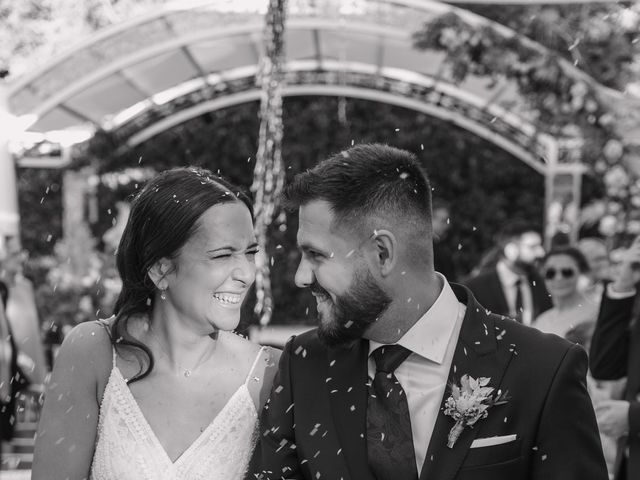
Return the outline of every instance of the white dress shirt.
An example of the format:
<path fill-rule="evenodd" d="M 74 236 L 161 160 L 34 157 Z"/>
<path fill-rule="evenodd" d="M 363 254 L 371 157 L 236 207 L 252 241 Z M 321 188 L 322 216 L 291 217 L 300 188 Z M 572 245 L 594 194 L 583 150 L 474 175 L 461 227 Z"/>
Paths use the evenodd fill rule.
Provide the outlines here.
<path fill-rule="evenodd" d="M 526 276 L 519 276 L 510 269 L 500 260 L 495 267 L 502 286 L 502 289 L 505 294 L 511 317 L 516 317 L 516 307 L 517 287 L 516 282 L 520 279 L 520 288 L 522 296 L 523 311 L 522 314 L 522 323 L 530 326 L 533 320 L 533 296 L 531 287 Z"/>
<path fill-rule="evenodd" d="M 395 371 L 395 375 L 406 394 L 411 421 L 414 447 L 418 473 L 421 471 L 446 387 L 448 376 L 465 312 L 466 306 L 460 303 L 445 278 L 442 274 L 437 274 L 444 287 L 433 305 L 397 343 L 413 352 Z M 374 377 L 376 369 L 371 353 L 382 344 L 370 340 L 368 371 L 370 379 Z"/>
<path fill-rule="evenodd" d="M 611 299 L 625 299 L 636 295 L 636 289 L 630 290 L 626 292 L 619 292 L 612 289 L 612 283 L 608 283 L 606 290 L 606 296 Z"/>

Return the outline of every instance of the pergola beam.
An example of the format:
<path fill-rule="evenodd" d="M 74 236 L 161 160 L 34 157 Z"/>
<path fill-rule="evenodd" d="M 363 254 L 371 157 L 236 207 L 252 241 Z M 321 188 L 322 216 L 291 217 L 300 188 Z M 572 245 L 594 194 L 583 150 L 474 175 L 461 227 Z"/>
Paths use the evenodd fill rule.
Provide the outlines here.
<path fill-rule="evenodd" d="M 85 114 L 80 112 L 75 109 L 64 103 L 62 103 L 57 106 L 57 108 L 78 119 L 83 122 L 94 124 L 98 121 L 94 118 L 92 118 Z"/>
<path fill-rule="evenodd" d="M 11 132 L 12 128 L 16 128 L 16 119 L 10 115 L 7 103 L 7 92 L 4 86 L 0 83 L 0 242 L 4 242 L 5 237 L 14 237 L 19 235 L 19 214 L 18 205 L 16 172 L 14 162 L 9 150 L 9 142 L 11 138 L 16 132 Z"/>

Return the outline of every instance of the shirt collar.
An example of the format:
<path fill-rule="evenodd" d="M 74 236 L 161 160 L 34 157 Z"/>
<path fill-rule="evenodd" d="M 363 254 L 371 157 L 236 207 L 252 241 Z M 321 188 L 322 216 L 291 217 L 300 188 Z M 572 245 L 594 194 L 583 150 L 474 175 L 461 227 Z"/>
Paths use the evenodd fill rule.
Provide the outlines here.
<path fill-rule="evenodd" d="M 436 274 L 443 286 L 439 296 L 429 310 L 398 340 L 398 344 L 421 356 L 438 364 L 442 364 L 447 348 L 457 320 L 460 303 L 444 276 L 437 272 Z M 369 348 L 369 353 L 383 345 L 374 341 L 370 341 Z"/>

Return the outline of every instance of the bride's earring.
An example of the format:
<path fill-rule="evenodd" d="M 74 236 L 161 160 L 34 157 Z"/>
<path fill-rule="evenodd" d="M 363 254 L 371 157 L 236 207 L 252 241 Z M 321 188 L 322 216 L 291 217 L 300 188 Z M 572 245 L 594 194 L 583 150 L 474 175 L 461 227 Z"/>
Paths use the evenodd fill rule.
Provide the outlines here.
<path fill-rule="evenodd" d="M 156 293 L 159 289 L 161 300 L 166 301 L 166 291 L 169 287 L 167 277 L 166 279 L 167 274 L 168 266 L 160 262 L 156 262 L 152 267 L 150 267 L 147 273 L 148 277 L 153 283 L 156 289 Z"/>

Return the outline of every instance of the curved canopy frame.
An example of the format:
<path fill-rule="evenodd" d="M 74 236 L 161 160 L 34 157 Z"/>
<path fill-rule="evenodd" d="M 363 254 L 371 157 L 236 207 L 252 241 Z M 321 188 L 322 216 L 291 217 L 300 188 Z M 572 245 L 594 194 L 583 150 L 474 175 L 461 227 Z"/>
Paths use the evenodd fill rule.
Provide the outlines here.
<path fill-rule="evenodd" d="M 545 173 L 547 159 L 555 157 L 556 142 L 549 136 L 536 131 L 534 126 L 523 121 L 496 104 L 490 105 L 451 85 L 439 84 L 427 77 L 418 77 L 411 80 L 394 77 L 393 72 L 374 72 L 364 67 L 336 71 L 326 66 L 323 70 L 307 68 L 300 70 L 288 69 L 283 96 L 336 96 L 369 100 L 394 105 L 421 112 L 454 124 L 495 144 L 526 163 L 541 174 Z M 253 85 L 253 74 L 226 81 L 223 88 L 213 88 L 205 86 L 175 98 L 162 105 L 151 105 L 114 131 L 128 147 L 133 147 L 166 130 L 205 113 L 252 101 L 259 101 L 261 91 Z"/>
<path fill-rule="evenodd" d="M 63 54 L 49 64 L 9 86 L 8 105 L 12 115 L 33 117 L 35 121 L 29 130 L 35 132 L 78 128 L 111 130 L 131 146 L 196 115 L 227 106 L 257 99 L 258 91 L 254 80 L 262 50 L 263 15 L 267 1 L 237 2 L 230 0 L 173 3 L 163 10 L 105 30 Z M 559 153 L 556 140 L 535 128 L 535 115 L 519 95 L 515 83 L 506 79 L 490 82 L 486 79 L 470 77 L 459 86 L 451 83 L 442 52 L 418 51 L 412 47 L 411 34 L 436 16 L 453 11 L 472 24 L 489 23 L 486 19 L 448 5 L 426 0 L 363 0 L 311 2 L 291 0 L 287 24 L 285 69 L 288 80 L 284 95 L 340 95 L 389 103 L 414 109 L 454 123 L 504 148 L 542 174 L 557 161 Z M 494 26 L 505 35 L 515 34 L 499 24 Z M 237 3 L 250 4 L 239 9 Z"/>

